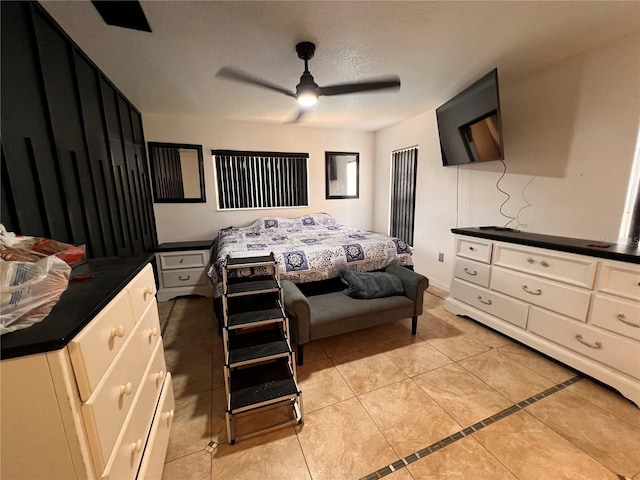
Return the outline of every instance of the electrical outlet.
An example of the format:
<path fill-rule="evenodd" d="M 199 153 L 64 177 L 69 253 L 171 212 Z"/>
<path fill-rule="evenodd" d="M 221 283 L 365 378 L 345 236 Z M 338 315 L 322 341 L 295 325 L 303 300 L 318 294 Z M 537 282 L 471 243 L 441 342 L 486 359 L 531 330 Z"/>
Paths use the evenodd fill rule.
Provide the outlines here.
<path fill-rule="evenodd" d="M 440 252 L 438 255 L 438 260 L 439 262 L 443 262 L 444 260 L 444 253 Z"/>

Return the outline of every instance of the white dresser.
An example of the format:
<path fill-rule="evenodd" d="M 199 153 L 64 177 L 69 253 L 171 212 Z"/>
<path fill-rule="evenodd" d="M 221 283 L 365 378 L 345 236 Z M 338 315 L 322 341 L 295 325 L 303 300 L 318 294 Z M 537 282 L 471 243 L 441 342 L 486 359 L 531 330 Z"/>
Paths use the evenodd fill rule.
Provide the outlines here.
<path fill-rule="evenodd" d="M 611 386 L 640 406 L 640 264 L 611 258 L 638 260 L 633 254 L 617 255 L 615 249 L 604 252 L 609 258 L 602 258 L 592 243 L 585 243 L 585 248 L 579 248 L 579 240 L 567 238 L 569 250 L 589 253 L 593 251 L 594 255 L 573 253 L 560 250 L 567 247 L 554 236 L 545 244 L 543 235 L 522 234 L 522 242 L 546 245 L 542 248 L 517 242 L 519 237 L 513 233 L 491 235 L 483 234 L 490 238 L 475 236 L 478 229 L 470 229 L 470 235 L 464 235 L 466 229 L 456 229 L 456 258 L 450 295 L 445 301 L 445 310 L 458 315 L 466 315 L 499 331 Z M 554 249 L 554 240 L 559 249 Z"/>
<path fill-rule="evenodd" d="M 212 297 L 214 293 L 213 285 L 207 276 L 207 270 L 209 266 L 213 245 L 212 239 L 205 241 L 200 241 L 165 243 L 159 245 L 156 249 L 156 263 L 159 273 L 159 290 L 157 296 L 159 302 L 167 301 L 178 296 L 189 295 L 197 295 Z"/>
<path fill-rule="evenodd" d="M 171 377 L 166 368 L 155 295 L 156 289 L 152 266 L 148 263 L 133 265 L 124 260 L 98 262 L 95 278 L 72 283 L 50 315 L 41 325 L 8 334 L 2 352 L 14 358 L 4 358 L 0 363 L 1 436 L 0 478 L 15 479 L 159 479 L 162 473 L 174 410 L 174 400 Z M 120 285 L 109 294 L 108 301 L 93 314 L 90 304 L 101 297 L 100 289 Z M 62 348 L 50 349 L 47 344 L 65 343 Z M 78 315 L 80 326 L 67 317 Z M 45 351 L 22 355 L 32 349 Z M 121 278 L 128 268 L 129 277 Z"/>

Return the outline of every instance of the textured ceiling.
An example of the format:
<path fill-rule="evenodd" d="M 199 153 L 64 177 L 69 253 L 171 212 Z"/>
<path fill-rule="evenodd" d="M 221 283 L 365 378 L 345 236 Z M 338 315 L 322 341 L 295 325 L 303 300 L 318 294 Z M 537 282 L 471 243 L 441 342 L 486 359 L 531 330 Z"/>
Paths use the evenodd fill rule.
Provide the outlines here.
<path fill-rule="evenodd" d="M 281 94 L 215 78 L 216 71 L 229 65 L 293 90 L 303 70 L 303 62 L 296 57 L 295 44 L 303 40 L 317 43 L 316 55 L 310 62 L 310 70 L 320 86 L 397 74 L 403 83 L 399 91 L 363 93 L 336 97 L 321 97 L 315 110 L 303 118 L 302 125 L 376 130 L 437 107 L 462 88 L 497 66 L 501 83 L 514 81 L 559 60 L 640 29 L 640 2 L 526 2 L 456 2 L 268 1 L 253 2 L 241 1 L 142 1 L 142 6 L 153 31 L 148 33 L 106 25 L 89 1 L 43 1 L 42 5 L 72 38 L 134 104 L 142 113 L 199 114 L 234 120 L 285 123 L 296 113 L 295 100 Z"/>

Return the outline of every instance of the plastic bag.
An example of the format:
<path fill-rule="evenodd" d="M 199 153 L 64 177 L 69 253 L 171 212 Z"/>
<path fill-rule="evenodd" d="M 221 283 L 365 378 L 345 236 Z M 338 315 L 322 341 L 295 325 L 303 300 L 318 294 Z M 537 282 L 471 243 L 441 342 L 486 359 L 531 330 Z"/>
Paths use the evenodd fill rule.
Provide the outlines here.
<path fill-rule="evenodd" d="M 45 318 L 67 288 L 71 271 L 71 267 L 61 259 L 54 255 L 48 255 L 18 247 L 8 247 L 0 242 L 0 335 L 13 331 L 29 327 Z"/>

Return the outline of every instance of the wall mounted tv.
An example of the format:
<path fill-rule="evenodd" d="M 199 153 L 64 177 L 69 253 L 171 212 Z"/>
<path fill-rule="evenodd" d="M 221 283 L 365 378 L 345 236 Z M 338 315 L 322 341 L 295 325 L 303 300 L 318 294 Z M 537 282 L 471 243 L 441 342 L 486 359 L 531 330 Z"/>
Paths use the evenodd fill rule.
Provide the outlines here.
<path fill-rule="evenodd" d="M 499 160 L 504 160 L 504 153 L 498 82 L 497 67 L 435 110 L 439 133 L 443 165 L 447 166 Z"/>

